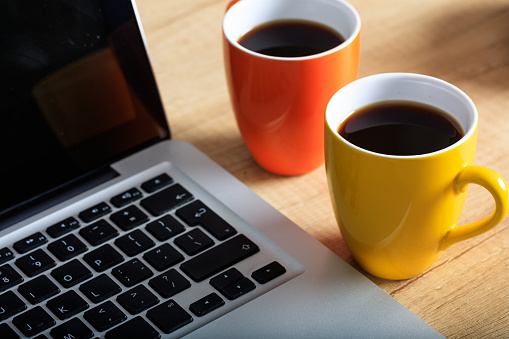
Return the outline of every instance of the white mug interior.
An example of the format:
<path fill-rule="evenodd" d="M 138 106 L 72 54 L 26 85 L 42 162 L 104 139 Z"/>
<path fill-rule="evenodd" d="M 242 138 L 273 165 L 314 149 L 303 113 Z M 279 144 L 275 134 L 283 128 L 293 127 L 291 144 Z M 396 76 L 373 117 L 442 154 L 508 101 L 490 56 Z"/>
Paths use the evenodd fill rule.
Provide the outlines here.
<path fill-rule="evenodd" d="M 360 32 L 360 18 L 355 8 L 345 1 L 341 0 L 242 0 L 233 5 L 226 13 L 223 20 L 223 32 L 230 43 L 248 53 L 263 57 L 277 59 L 289 59 L 282 57 L 277 57 L 269 56 L 257 53 L 245 48 L 238 43 L 239 39 L 254 28 L 262 24 L 273 21 L 290 19 L 307 20 L 323 24 L 335 30 L 342 35 L 345 40 L 342 44 L 332 49 L 322 53 L 314 55 L 295 58 L 290 59 L 300 59 L 313 58 L 317 56 L 333 52 L 350 44 Z"/>
<path fill-rule="evenodd" d="M 468 139 L 475 130 L 478 118 L 477 110 L 473 102 L 463 91 L 449 83 L 436 78 L 424 75 L 408 73 L 388 73 L 374 75 L 359 79 L 347 85 L 341 89 L 332 97 L 327 106 L 325 118 L 330 129 L 335 132 L 338 137 L 350 146 L 365 152 L 385 157 L 420 157 L 443 152 L 458 145 Z M 460 125 L 465 135 L 454 144 L 441 150 L 431 153 L 412 156 L 399 156 L 380 154 L 363 149 L 349 142 L 339 135 L 338 129 L 342 122 L 355 111 L 365 106 L 375 103 L 386 101 L 411 101 L 431 105 L 444 111 L 453 117 Z"/>

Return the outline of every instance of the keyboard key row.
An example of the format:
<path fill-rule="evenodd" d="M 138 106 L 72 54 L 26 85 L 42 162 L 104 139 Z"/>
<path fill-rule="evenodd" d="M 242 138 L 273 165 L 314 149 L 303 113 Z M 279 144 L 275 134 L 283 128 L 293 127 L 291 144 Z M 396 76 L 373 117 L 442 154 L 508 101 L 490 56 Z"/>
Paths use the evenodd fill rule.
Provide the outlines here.
<path fill-rule="evenodd" d="M 188 260 L 181 265 L 181 270 L 197 282 L 201 281 L 242 260 L 258 252 L 259 248 L 243 235 L 239 235 L 207 251 Z M 112 274 L 123 284 L 127 287 L 131 287 L 154 274 L 144 263 L 137 259 L 133 259 L 114 268 Z M 69 288 L 91 277 L 93 273 L 77 260 L 73 260 L 53 270 L 50 274 L 65 288 Z M 101 272 L 118 264 L 125 259 L 111 245 L 107 244 L 84 255 L 84 259 L 96 272 Z M 56 262 L 40 248 L 16 260 L 16 265 L 28 276 L 34 276 L 56 266 Z M 144 259 L 157 270 L 162 271 L 184 260 L 184 257 L 169 244 L 163 244 L 157 248 L 144 254 Z M 134 256 L 152 247 L 156 244 L 140 230 L 136 230 L 116 240 L 115 244 L 128 256 Z M 194 229 L 180 237 L 176 238 L 175 243 L 190 256 L 214 245 L 214 242 L 199 229 Z M 53 243 L 49 249 L 60 258 L 83 252 L 87 248 L 74 235 L 69 235 Z M 22 282 L 23 278 L 7 263 L 0 268 L 0 290 L 4 290 Z"/>
<path fill-rule="evenodd" d="M 159 298 L 143 285 L 138 285 L 119 295 L 116 299 L 125 310 L 133 315 L 149 310 L 146 315 L 163 333 L 170 333 L 192 322 L 192 316 L 173 300 L 169 300 L 157 306 Z M 126 320 L 126 314 L 109 300 L 87 311 L 90 305 L 72 289 L 50 300 L 46 304 L 49 310 L 62 320 L 67 320 L 84 311 L 84 318 L 98 331 L 105 331 Z M 236 269 L 231 268 L 210 280 L 210 284 L 228 299 L 233 300 L 255 289 L 255 284 Z M 27 336 L 33 336 L 55 325 L 54 319 L 40 307 L 36 307 L 13 318 L 13 324 Z M 99 303 L 121 292 L 121 288 L 107 275 L 103 274 L 81 285 L 79 289 L 94 303 Z M 150 280 L 149 285 L 165 299 L 170 297 L 190 287 L 190 282 L 174 269 L 170 270 Z M 40 276 L 20 286 L 19 291 L 25 298 L 40 301 L 56 294 L 60 290 L 46 276 Z M 201 317 L 223 306 L 226 302 L 214 292 L 188 305 L 189 309 L 194 315 Z M 93 331 L 78 318 L 74 318 L 51 330 L 50 335 L 57 336 L 64 332 L 77 338 L 93 336 Z M 25 310 L 27 305 L 11 291 L 0 295 L 0 319 L 2 320 Z M 252 277 L 265 283 L 286 272 L 283 266 L 275 261 L 251 273 Z M 158 335 L 154 328 L 140 317 L 134 323 L 140 325 L 139 331 L 148 330 L 150 335 Z M 134 325 L 127 322 L 105 336 L 109 337 L 125 334 L 126 329 Z"/>

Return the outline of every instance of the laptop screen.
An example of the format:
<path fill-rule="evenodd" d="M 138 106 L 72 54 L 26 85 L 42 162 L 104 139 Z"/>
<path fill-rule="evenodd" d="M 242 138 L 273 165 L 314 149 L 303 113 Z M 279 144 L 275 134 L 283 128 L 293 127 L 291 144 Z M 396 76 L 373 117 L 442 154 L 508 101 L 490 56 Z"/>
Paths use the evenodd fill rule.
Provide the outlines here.
<path fill-rule="evenodd" d="M 131 0 L 3 0 L 0 6 L 2 14 L 0 34 L 0 154 L 1 158 L 0 175 L 2 191 L 0 202 L 0 222 L 30 205 L 34 205 L 58 194 L 58 189 L 66 189 L 97 174 L 109 164 L 152 143 L 168 138 L 170 134 Z"/>

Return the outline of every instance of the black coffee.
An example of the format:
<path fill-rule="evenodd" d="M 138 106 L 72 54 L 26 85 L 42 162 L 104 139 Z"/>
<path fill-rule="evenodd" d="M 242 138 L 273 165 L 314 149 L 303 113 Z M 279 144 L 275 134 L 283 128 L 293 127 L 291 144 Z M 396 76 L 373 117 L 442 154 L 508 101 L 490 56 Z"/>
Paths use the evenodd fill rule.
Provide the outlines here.
<path fill-rule="evenodd" d="M 357 146 L 370 151 L 390 155 L 416 155 L 434 152 L 445 148 L 453 144 L 462 138 L 464 134 L 459 124 L 445 112 L 437 108 L 428 105 L 404 101 L 391 101 L 387 102 L 371 104 L 356 111 L 340 125 L 338 132 L 344 138 Z"/>
<path fill-rule="evenodd" d="M 239 39 L 238 43 L 246 48 L 259 53 L 271 56 L 286 57 L 299 57 L 322 53 L 339 45 L 346 40 L 336 31 L 324 25 L 310 21 L 298 20 L 279 20 L 257 26 Z"/>

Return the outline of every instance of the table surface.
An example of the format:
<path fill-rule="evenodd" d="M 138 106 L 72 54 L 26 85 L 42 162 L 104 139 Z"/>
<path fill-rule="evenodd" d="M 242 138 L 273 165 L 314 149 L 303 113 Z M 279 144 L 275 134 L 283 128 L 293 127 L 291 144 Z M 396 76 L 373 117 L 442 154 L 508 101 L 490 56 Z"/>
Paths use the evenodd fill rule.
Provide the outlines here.
<path fill-rule="evenodd" d="M 221 23 L 228 0 L 139 0 L 138 5 L 162 98 L 172 129 L 173 137 L 190 142 L 243 182 L 264 199 L 339 256 L 352 265 L 401 303 L 448 338 L 492 338 L 509 337 L 509 218 L 490 232 L 450 247 L 427 272 L 415 278 L 402 281 L 389 281 L 370 276 L 357 266 L 343 241 L 335 220 L 329 198 L 324 167 L 302 176 L 284 177 L 265 172 L 252 160 L 238 132 L 227 91 L 222 56 Z M 480 115 L 476 164 L 489 167 L 509 180 L 509 2 L 505 0 L 451 0 L 399 1 L 349 0 L 359 13 L 362 21 L 360 77 L 387 72 L 407 72 L 427 74 L 451 82 L 466 92 L 476 104 Z M 492 213 L 494 204 L 490 195 L 476 185 L 471 185 L 459 225 L 478 220 Z"/>

